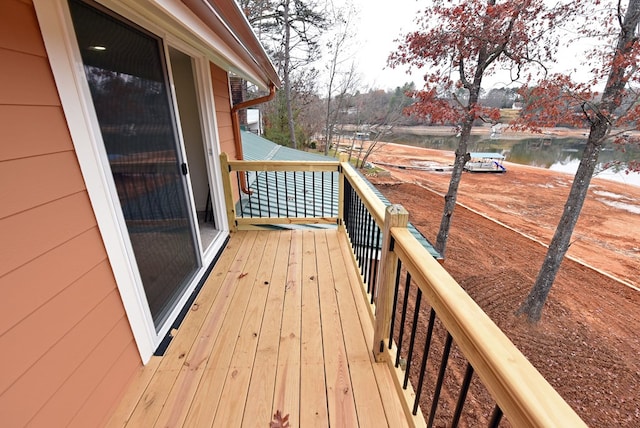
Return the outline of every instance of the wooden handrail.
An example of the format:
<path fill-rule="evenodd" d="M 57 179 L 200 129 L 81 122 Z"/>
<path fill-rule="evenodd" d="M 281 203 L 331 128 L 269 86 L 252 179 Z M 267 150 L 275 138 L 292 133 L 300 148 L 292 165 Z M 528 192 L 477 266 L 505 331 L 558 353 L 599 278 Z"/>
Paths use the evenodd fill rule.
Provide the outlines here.
<path fill-rule="evenodd" d="M 342 162 L 341 166 L 346 179 L 348 179 L 352 186 L 356 190 L 365 206 L 374 218 L 378 227 L 383 228 L 385 219 L 385 212 L 386 206 L 348 162 Z"/>
<path fill-rule="evenodd" d="M 231 167 L 231 171 L 283 171 L 316 172 L 329 171 L 334 172 L 338 170 L 339 163 L 335 161 L 245 161 L 229 160 L 227 164 Z"/>
<path fill-rule="evenodd" d="M 287 172 L 316 173 L 320 172 L 339 173 L 340 165 L 339 161 L 262 161 L 230 160 L 226 153 L 221 153 L 220 158 L 221 167 L 223 175 L 222 180 L 224 188 L 227 217 L 230 231 L 236 231 L 240 227 L 244 229 L 261 225 L 304 224 L 338 224 L 338 217 L 329 215 L 325 212 L 320 216 L 306 216 L 308 215 L 289 217 L 282 216 L 258 217 L 238 217 L 233 196 L 233 183 L 231 177 L 233 172 L 239 173 L 240 183 L 245 176 L 243 173 L 248 172 L 272 173 Z M 244 192 L 250 194 L 253 192 Z"/>
<path fill-rule="evenodd" d="M 489 392 L 512 424 L 519 427 L 587 427 L 583 421 L 518 349 L 439 263 L 425 250 L 405 227 L 391 228 L 391 234 L 395 241 L 394 250 L 413 279 L 425 296 Z"/>

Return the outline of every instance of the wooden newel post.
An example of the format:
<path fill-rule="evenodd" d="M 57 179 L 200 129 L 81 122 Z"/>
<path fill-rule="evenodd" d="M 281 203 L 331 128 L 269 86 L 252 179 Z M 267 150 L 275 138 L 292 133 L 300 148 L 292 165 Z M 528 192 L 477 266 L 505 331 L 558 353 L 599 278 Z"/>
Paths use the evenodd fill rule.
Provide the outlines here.
<path fill-rule="evenodd" d="M 344 198 L 345 184 L 345 175 L 343 169 L 339 168 L 340 173 L 339 174 L 339 191 L 338 196 L 339 194 L 338 205 L 338 217 L 340 224 L 344 224 L 344 206 L 345 202 Z M 347 155 L 342 152 L 339 156 L 340 167 L 345 162 L 347 162 Z"/>
<path fill-rule="evenodd" d="M 220 160 L 222 176 L 222 180 L 224 192 L 227 217 L 230 232 L 237 231 L 235 207 L 233 199 L 233 195 L 230 170 L 228 160 L 228 156 L 225 152 L 220 155 Z"/>
<path fill-rule="evenodd" d="M 392 316 L 395 281 L 398 257 L 395 252 L 391 250 L 392 240 L 390 230 L 396 227 L 406 228 L 408 223 L 408 212 L 400 205 L 391 205 L 386 208 L 383 235 L 380 271 L 378 277 L 375 321 L 373 342 L 374 346 L 373 353 L 377 362 L 384 362 L 386 354 L 383 349 L 385 342 L 389 338 L 391 317 Z"/>

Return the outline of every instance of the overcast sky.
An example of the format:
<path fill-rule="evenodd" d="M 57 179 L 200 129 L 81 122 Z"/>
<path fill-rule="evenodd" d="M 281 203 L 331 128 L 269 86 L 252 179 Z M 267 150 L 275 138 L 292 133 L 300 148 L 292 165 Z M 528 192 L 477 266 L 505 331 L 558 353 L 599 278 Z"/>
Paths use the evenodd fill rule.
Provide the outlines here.
<path fill-rule="evenodd" d="M 392 89 L 412 80 L 418 85 L 422 85 L 422 79 L 419 73 L 412 76 L 406 74 L 406 69 L 389 69 L 386 65 L 389 54 L 397 47 L 398 43 L 393 41 L 415 28 L 415 18 L 418 12 L 425 7 L 425 3 L 415 0 L 333 0 L 337 7 L 345 4 L 350 1 L 358 12 L 354 19 L 356 38 L 354 45 L 354 57 L 363 81 L 363 86 L 369 88 Z"/>
<path fill-rule="evenodd" d="M 358 12 L 353 20 L 355 27 L 354 56 L 358 70 L 361 76 L 363 89 L 375 88 L 380 89 L 392 89 L 405 83 L 413 81 L 419 89 L 423 84 L 422 73 L 418 70 L 414 70 L 412 74 L 406 74 L 407 69 L 391 69 L 386 65 L 388 56 L 399 45 L 395 41 L 416 28 L 415 19 L 419 13 L 427 6 L 427 2 L 415 0 L 332 0 L 336 7 L 340 7 L 348 3 L 352 3 Z M 582 55 L 577 47 L 558 55 L 559 64 L 555 67 L 555 71 L 567 71 L 578 64 Z M 501 87 L 508 83 L 508 76 L 499 77 L 490 76 L 485 79 L 483 87 L 489 89 L 494 86 Z"/>

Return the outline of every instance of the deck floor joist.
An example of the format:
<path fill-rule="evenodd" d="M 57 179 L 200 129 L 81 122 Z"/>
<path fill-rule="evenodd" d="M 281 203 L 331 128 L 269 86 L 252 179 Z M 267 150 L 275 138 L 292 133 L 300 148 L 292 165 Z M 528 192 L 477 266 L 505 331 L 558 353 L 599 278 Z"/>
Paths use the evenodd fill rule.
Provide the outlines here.
<path fill-rule="evenodd" d="M 296 230 L 292 231 L 248 231 L 234 233 L 225 249 L 164 355 L 155 357 L 139 371 L 109 422 L 111 427 L 268 427 L 277 412 L 288 418 L 291 427 L 401 427 L 407 424 L 388 366 L 374 362 L 371 354 L 372 323 L 344 234 L 338 230 Z"/>

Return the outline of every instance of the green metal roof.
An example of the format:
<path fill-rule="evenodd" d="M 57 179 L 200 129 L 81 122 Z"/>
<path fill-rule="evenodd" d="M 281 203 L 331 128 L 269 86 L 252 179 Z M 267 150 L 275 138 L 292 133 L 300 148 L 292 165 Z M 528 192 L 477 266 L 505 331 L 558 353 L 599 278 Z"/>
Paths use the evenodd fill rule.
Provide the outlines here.
<path fill-rule="evenodd" d="M 335 158 L 326 156 L 319 154 L 302 151 L 279 145 L 262 137 L 248 131 L 241 131 L 243 150 L 245 160 L 267 160 L 290 161 L 335 161 Z"/>
<path fill-rule="evenodd" d="M 263 189 L 285 187 L 289 189 L 284 191 L 293 194 L 304 185 L 309 186 L 314 184 L 332 190 L 322 194 L 322 197 L 306 198 L 306 205 L 311 204 L 311 207 L 307 206 L 306 211 L 302 213 L 302 208 L 298 207 L 292 212 L 287 212 L 287 216 L 300 217 L 306 217 L 307 212 L 321 213 L 322 216 L 331 217 L 337 216 L 337 206 L 330 201 L 337 201 L 336 195 L 338 191 L 337 174 L 323 174 L 322 179 L 314 181 L 309 179 L 310 173 L 298 173 L 295 180 L 285 181 L 283 177 L 271 174 L 267 176 L 253 173 L 249 179 L 249 187 L 260 187 L 261 191 L 256 192 L 256 195 L 270 195 Z M 244 160 L 313 161 L 327 161 L 336 159 L 324 155 L 297 150 L 276 144 L 269 140 L 247 131 L 241 131 L 241 135 L 244 155 Z M 254 217 L 269 216 L 270 201 L 260 201 L 245 196 L 239 203 L 238 211 L 253 212 Z M 428 240 L 410 222 L 407 227 L 410 232 L 435 259 L 443 259 Z M 366 177 L 356 170 L 371 189 L 385 206 L 392 205 Z M 327 227 L 327 225 L 311 225 L 311 227 Z M 300 227 L 295 225 L 286 225 L 282 227 Z M 273 201 L 278 196 L 270 196 Z"/>

